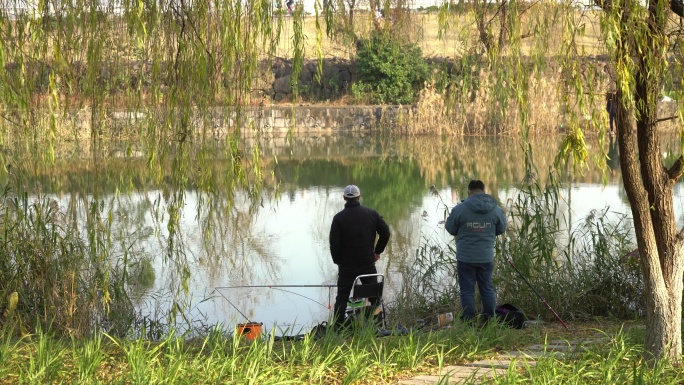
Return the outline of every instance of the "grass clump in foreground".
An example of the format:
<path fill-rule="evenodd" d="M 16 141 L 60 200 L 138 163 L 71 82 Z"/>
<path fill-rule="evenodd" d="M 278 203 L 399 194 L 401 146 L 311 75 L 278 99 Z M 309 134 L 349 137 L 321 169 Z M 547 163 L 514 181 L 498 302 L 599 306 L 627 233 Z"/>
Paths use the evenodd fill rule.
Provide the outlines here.
<path fill-rule="evenodd" d="M 160 341 L 119 339 L 103 334 L 77 339 L 58 338 L 40 331 L 17 340 L 11 330 L 5 328 L 0 335 L 0 384 L 57 383 L 101 384 L 108 383 L 142 384 L 159 383 L 187 384 L 194 383 L 270 384 L 291 383 L 322 384 L 394 384 L 400 379 L 420 374 L 435 374 L 444 366 L 461 364 L 492 357 L 498 353 L 521 349 L 532 344 L 544 344 L 559 340 L 567 342 L 590 338 L 600 342 L 581 346 L 563 357 L 537 358 L 535 366 L 519 360 L 505 373 L 490 381 L 494 384 L 532 383 L 539 384 L 607 384 L 648 383 L 671 384 L 684 382 L 684 374 L 664 361 L 650 369 L 642 358 L 643 335 L 641 329 L 632 323 L 594 321 L 570 326 L 567 330 L 551 323 L 523 330 L 509 329 L 497 324 L 491 324 L 481 329 L 468 328 L 457 322 L 452 328 L 435 330 L 415 330 L 406 335 L 379 337 L 369 328 L 342 335 L 329 332 L 319 339 L 308 337 L 298 341 L 277 341 L 268 337 L 251 342 L 235 337 L 227 330 L 215 329 L 203 338 L 188 340 L 172 332 Z"/>

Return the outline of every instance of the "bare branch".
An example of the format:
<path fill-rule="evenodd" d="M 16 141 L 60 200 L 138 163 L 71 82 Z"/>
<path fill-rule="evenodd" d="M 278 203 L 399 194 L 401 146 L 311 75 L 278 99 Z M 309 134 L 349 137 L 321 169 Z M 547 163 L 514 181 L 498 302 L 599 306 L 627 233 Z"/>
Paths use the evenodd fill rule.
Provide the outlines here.
<path fill-rule="evenodd" d="M 594 0 L 594 4 L 602 9 L 603 11 L 608 12 L 612 9 L 612 5 L 613 5 L 611 0 Z"/>
<path fill-rule="evenodd" d="M 667 171 L 668 176 L 671 182 L 676 182 L 681 176 L 683 172 L 684 174 L 684 156 L 679 155 L 679 157 L 674 163 Z"/>
<path fill-rule="evenodd" d="M 19 125 L 19 122 L 16 121 L 12 119 L 6 115 L 4 114 L 0 114 L 0 118 L 1 118 L 14 125 Z"/>
<path fill-rule="evenodd" d="M 678 119 L 678 116 L 675 115 L 675 116 L 666 117 L 666 118 L 657 119 L 653 124 L 655 124 L 667 121 L 672 120 Z"/>

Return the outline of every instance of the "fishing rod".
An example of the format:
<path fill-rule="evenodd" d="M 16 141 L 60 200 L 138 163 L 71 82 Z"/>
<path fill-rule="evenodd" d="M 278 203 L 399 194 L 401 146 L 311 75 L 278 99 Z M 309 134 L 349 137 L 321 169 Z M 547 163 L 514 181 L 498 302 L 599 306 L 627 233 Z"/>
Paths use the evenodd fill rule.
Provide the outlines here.
<path fill-rule="evenodd" d="M 330 292 L 333 287 L 337 287 L 336 284 L 285 284 L 281 285 L 242 285 L 230 286 L 216 287 L 215 290 L 224 289 L 252 288 L 267 288 L 277 290 L 296 295 L 309 300 L 329 309 L 331 309 L 331 296 Z M 289 290 L 285 290 L 285 288 L 328 288 L 329 293 L 328 296 L 329 301 L 327 306 L 322 303 L 298 293 Z M 221 295 L 227 299 L 222 293 Z"/>
<path fill-rule="evenodd" d="M 302 284 L 298 285 L 286 284 L 284 285 L 247 285 L 227 286 L 217 287 L 214 289 L 222 289 L 245 288 L 293 288 L 314 287 L 323 287 L 328 288 L 337 287 L 336 284 Z"/>
<path fill-rule="evenodd" d="M 212 293 L 214 292 L 218 292 L 220 296 L 224 298 L 232 307 L 250 323 L 252 323 L 252 322 L 245 314 L 241 312 L 239 308 L 232 303 L 225 295 L 215 288 Z"/>
<path fill-rule="evenodd" d="M 309 300 L 329 309 L 331 309 L 330 298 L 329 296 L 329 302 L 327 306 L 326 305 L 311 298 L 303 295 L 302 294 L 280 288 L 273 287 L 272 289 L 280 291 L 298 296 Z"/>
<path fill-rule="evenodd" d="M 515 265 L 510 257 L 507 261 L 520 276 L 523 280 L 531 289 L 541 301 L 545 304 L 549 311 L 551 311 L 555 318 L 561 323 L 563 327 L 567 329 L 569 327 L 565 323 L 560 317 L 552 308 L 548 303 L 537 291 Z"/>

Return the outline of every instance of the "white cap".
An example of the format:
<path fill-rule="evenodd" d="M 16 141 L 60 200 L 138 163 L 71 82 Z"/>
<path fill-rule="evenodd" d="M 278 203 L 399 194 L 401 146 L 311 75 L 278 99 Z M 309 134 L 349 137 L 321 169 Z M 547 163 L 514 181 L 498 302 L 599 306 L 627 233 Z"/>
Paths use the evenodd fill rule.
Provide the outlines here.
<path fill-rule="evenodd" d="M 355 198 L 360 196 L 360 189 L 355 185 L 349 185 L 345 187 L 344 191 L 343 196 L 347 198 Z"/>

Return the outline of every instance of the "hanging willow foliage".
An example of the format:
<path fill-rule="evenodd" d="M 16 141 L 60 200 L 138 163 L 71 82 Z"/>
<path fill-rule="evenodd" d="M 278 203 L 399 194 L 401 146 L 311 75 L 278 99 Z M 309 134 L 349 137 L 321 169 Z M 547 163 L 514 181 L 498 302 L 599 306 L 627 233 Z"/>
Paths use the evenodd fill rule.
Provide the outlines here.
<path fill-rule="evenodd" d="M 291 25 L 292 87 L 297 92 L 298 73 L 307 57 L 322 56 L 323 34 L 352 48 L 374 28 L 390 28 L 398 38 L 411 42 L 414 23 L 406 1 L 315 1 L 316 25 L 316 52 L 306 52 L 304 25 L 305 14 L 300 3 L 285 19 L 284 4 L 267 0 L 241 1 L 178 0 L 102 0 L 0 0 L 0 69 L 0 143 L 24 148 L 29 161 L 20 161 L 0 151 L 0 167 L 14 162 L 15 175 L 48 174 L 66 143 L 83 141 L 77 155 L 90 159 L 94 174 L 104 170 L 112 139 L 124 139 L 129 153 L 140 152 L 146 159 L 148 177 L 163 190 L 165 226 L 169 233 L 166 248 L 167 259 L 179 277 L 176 294 L 186 286 L 190 270 L 179 228 L 181 208 L 186 204 L 186 192 L 191 188 L 203 192 L 198 210 L 230 211 L 230 201 L 217 205 L 212 196 L 220 191 L 225 197 L 242 188 L 254 199 L 260 195 L 264 176 L 258 139 L 252 148 L 244 148 L 240 136 L 248 128 L 245 109 L 253 103 L 254 90 L 261 89 L 260 78 L 282 39 L 283 24 Z M 505 121 L 511 88 L 522 105 L 525 101 L 526 83 L 518 55 L 509 60 L 498 59 L 505 41 L 514 39 L 519 21 L 511 11 L 501 22 L 512 30 L 493 45 L 486 45 L 490 62 L 489 100 L 496 100 L 501 108 L 494 108 L 499 122 Z M 104 211 L 100 204 L 110 192 L 95 189 L 82 192 L 84 196 L 92 196 L 92 216 L 87 220 L 92 239 L 104 239 L 96 245 L 91 244 L 94 265 L 103 265 L 112 247 L 107 233 L 113 213 Z M 207 167 L 216 156 L 210 147 L 199 145 L 218 140 L 223 140 L 226 168 Z M 466 102 L 478 84 L 474 76 L 466 75 L 458 102 Z M 370 24 L 360 11 L 365 5 L 384 10 L 386 17 L 382 25 L 372 11 Z M 465 69 L 478 62 L 462 54 Z M 468 103 L 461 103 L 461 114 L 466 114 Z M 452 14 L 451 22 L 458 23 L 458 14 Z M 461 40 L 468 41 L 469 33 L 462 33 Z M 207 238 L 212 229 L 205 228 Z"/>
<path fill-rule="evenodd" d="M 102 1 L 82 0 L 1 0 L 0 5 L 0 69 L 0 140 L 0 144 L 24 149 L 27 158 L 8 157 L 8 152 L 0 153 L 0 165 L 7 171 L 11 167 L 16 178 L 48 174 L 64 144 L 77 142 L 78 156 L 93 159 L 90 165 L 95 173 L 105 169 L 112 139 L 124 140 L 128 154 L 134 151 L 146 157 L 148 177 L 161 187 L 165 201 L 164 216 L 169 234 L 165 254 L 179 280 L 173 290 L 176 295 L 186 290 L 190 270 L 179 228 L 181 208 L 186 204 L 185 194 L 191 187 L 204 193 L 200 203 L 209 201 L 220 191 L 224 192 L 221 209 L 230 210 L 232 191 L 244 188 L 252 198 L 259 196 L 264 177 L 258 144 L 251 148 L 243 148 L 241 133 L 245 126 L 245 108 L 249 106 L 260 77 L 261 66 L 267 65 L 277 46 L 284 20 L 283 13 L 269 0 L 244 1 L 178 0 L 149 1 L 145 0 Z M 113 212 L 102 212 L 100 204 L 111 191 L 100 191 L 95 184 L 94 190 L 84 191 L 84 196 L 92 195 L 93 209 L 86 225 L 93 240 L 110 238 L 99 233 L 101 224 L 111 223 Z M 91 242 L 92 265 L 107 265 L 112 241 Z M 203 144 L 224 140 L 224 156 L 229 168 L 203 167 L 217 157 L 216 146 L 209 148 Z M 96 283 L 93 289 L 103 291 L 101 306 L 108 307 L 111 300 L 109 278 Z M 304 55 L 301 34 L 294 34 L 294 55 L 302 63 Z M 302 9 L 291 15 L 295 23 L 301 23 Z M 134 183 L 121 174 L 122 185 Z M 173 311 L 181 309 L 174 300 Z"/>
<path fill-rule="evenodd" d="M 147 157 L 150 176 L 159 183 L 169 174 L 168 165 L 172 163 L 172 189 L 182 192 L 192 175 L 193 183 L 210 183 L 217 178 L 225 186 L 258 188 L 260 173 L 250 174 L 245 154 L 253 151 L 241 148 L 238 139 L 245 122 L 244 109 L 249 103 L 259 77 L 259 67 L 271 57 L 280 38 L 283 15 L 269 0 L 228 2 L 175 0 L 165 1 L 54 1 L 4 0 L 0 3 L 0 68 L 6 69 L 0 73 L 0 129 L 0 143 L 17 142 L 34 149 L 47 164 L 52 163 L 63 140 L 90 138 L 89 150 L 81 155 L 96 158 L 106 156 L 107 140 L 122 136 L 139 146 Z M 226 157 L 232 166 L 227 174 L 195 176 L 187 168 L 203 160 L 207 154 L 190 149 L 187 145 L 215 139 L 217 135 L 226 141 Z M 302 33 L 294 35 L 294 56 L 300 69 L 303 56 Z M 291 15 L 301 25 L 302 10 Z M 4 165 L 11 160 L 2 158 L 0 162 Z M 199 185 L 200 189 L 216 187 Z"/>
<path fill-rule="evenodd" d="M 234 140 L 244 121 L 242 109 L 250 103 L 260 64 L 271 57 L 280 38 L 283 16 L 269 0 L 232 2 L 175 0 L 167 1 L 94 1 L 84 0 L 60 1 L 2 0 L 0 4 L 0 67 L 6 69 L 0 73 L 0 114 L 2 118 L 0 142 L 21 141 L 28 143 L 40 141 L 46 160 L 53 160 L 58 141 L 69 138 L 107 139 L 123 133 L 135 137 L 136 143 L 145 143 L 152 174 L 159 178 L 168 155 L 155 144 L 169 140 L 180 145 L 212 138 L 219 130 L 228 141 Z M 295 34 L 294 57 L 303 57 L 302 34 Z M 238 151 L 226 154 L 232 159 L 238 157 Z M 295 19 L 304 17 L 300 11 L 292 15 Z M 242 174 L 237 168 L 233 178 Z M 221 106 L 221 114 L 214 111 Z"/>

